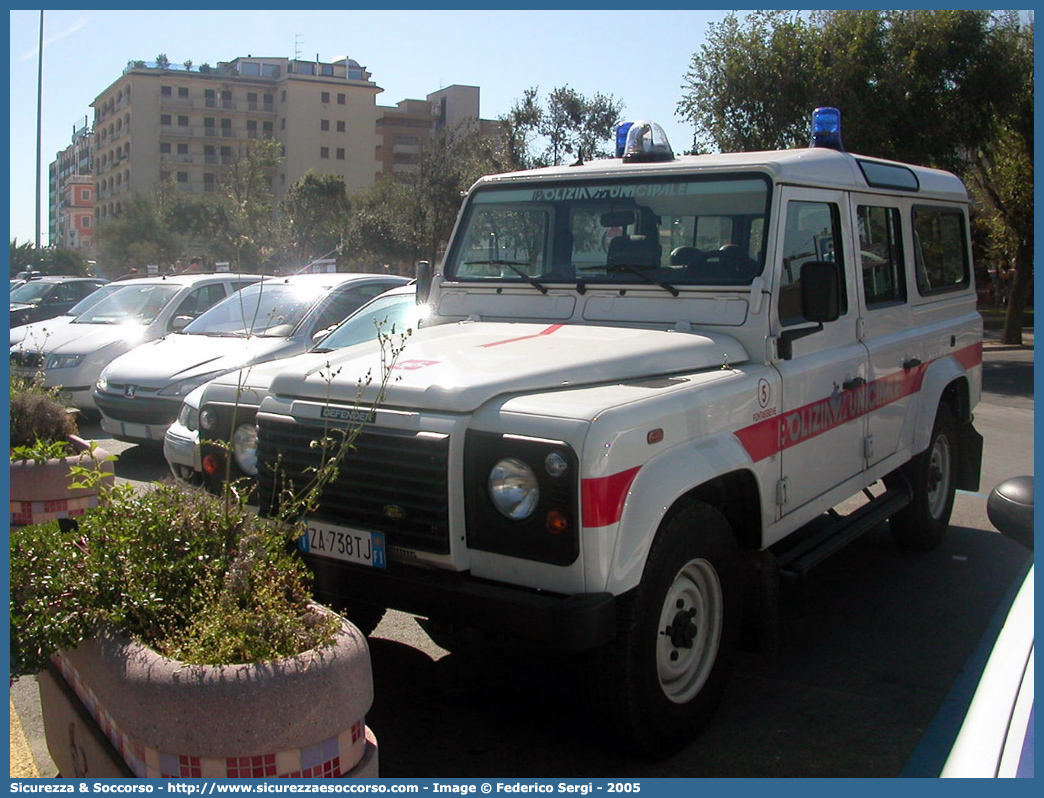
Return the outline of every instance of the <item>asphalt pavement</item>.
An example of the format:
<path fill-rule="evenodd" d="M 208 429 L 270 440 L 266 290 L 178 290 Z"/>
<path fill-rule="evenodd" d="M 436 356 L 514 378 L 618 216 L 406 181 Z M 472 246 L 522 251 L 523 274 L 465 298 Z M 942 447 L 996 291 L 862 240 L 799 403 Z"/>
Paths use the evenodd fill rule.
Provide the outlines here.
<path fill-rule="evenodd" d="M 596 731 L 577 696 L 575 660 L 521 641 L 464 632 L 435 644 L 417 617 L 390 611 L 370 639 L 376 698 L 367 722 L 379 739 L 382 776 L 400 778 L 506 776 L 557 777 L 891 777 L 899 775 L 1000 605 L 1033 556 L 993 531 L 985 517 L 985 494 L 998 480 L 1033 471 L 1033 332 L 1027 330 L 1022 347 L 1000 346 L 998 331 L 987 331 L 984 360 L 984 393 L 975 418 L 986 440 L 982 492 L 958 494 L 950 531 L 939 550 L 921 556 L 897 552 L 883 524 L 841 552 L 802 581 L 781 591 L 780 646 L 774 657 L 741 652 L 719 713 L 703 736 L 667 762 L 649 763 L 612 750 Z M 11 687 L 11 777 L 58 776 L 46 748 L 35 679 L 25 677 Z M 107 442 L 100 429 L 87 424 L 80 432 L 119 453 L 117 478 L 139 483 L 168 475 L 159 448 Z"/>

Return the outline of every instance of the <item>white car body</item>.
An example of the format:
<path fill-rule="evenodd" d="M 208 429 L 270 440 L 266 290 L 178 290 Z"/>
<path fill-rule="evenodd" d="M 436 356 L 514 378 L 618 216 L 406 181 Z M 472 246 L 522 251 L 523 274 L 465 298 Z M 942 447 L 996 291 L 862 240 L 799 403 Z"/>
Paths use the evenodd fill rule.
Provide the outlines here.
<path fill-rule="evenodd" d="M 407 283 L 407 277 L 367 273 L 326 273 L 271 277 L 214 306 L 183 328 L 141 345 L 112 360 L 101 372 L 92 398 L 101 412 L 102 427 L 119 439 L 135 442 L 162 441 L 167 428 L 176 417 L 183 397 L 203 383 L 231 371 L 304 352 L 312 345 L 314 335 L 345 317 L 376 296 L 393 287 Z"/>
<path fill-rule="evenodd" d="M 50 331 L 41 347 L 31 346 L 29 338 L 11 347 L 12 373 L 28 376 L 42 370 L 46 386 L 61 386 L 64 399 L 73 407 L 91 412 L 96 409 L 92 396 L 93 389 L 104 367 L 117 357 L 174 329 L 175 319 L 192 305 L 192 313 L 196 313 L 241 288 L 260 279 L 260 274 L 183 274 L 119 281 L 117 289 L 83 313 Z M 133 308 L 125 307 L 122 298 L 133 296 L 142 313 L 140 317 L 131 314 Z M 150 304 L 147 293 L 154 298 L 156 307 Z"/>
<path fill-rule="evenodd" d="M 226 373 L 207 382 L 192 391 L 185 397 L 177 420 L 168 427 L 164 436 L 164 454 L 174 476 L 197 483 L 204 475 L 200 443 L 199 412 L 205 406 L 212 406 L 219 416 L 234 407 L 238 416 L 236 426 L 253 424 L 254 415 L 272 380 L 282 369 L 310 361 L 323 362 L 330 357 L 329 341 L 338 348 L 364 346 L 397 322 L 399 332 L 406 326 L 415 327 L 427 310 L 415 303 L 415 288 L 411 285 L 404 285 L 387 291 L 364 305 L 320 339 L 310 351 L 293 356 L 279 358 Z M 215 488 L 220 481 L 220 475 L 215 481 Z"/>

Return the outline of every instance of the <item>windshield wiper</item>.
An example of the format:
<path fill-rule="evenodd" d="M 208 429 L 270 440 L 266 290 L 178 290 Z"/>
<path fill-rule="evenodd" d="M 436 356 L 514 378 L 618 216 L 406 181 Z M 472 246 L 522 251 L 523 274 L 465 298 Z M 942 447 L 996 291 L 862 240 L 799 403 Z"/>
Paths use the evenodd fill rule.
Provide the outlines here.
<path fill-rule="evenodd" d="M 678 289 L 672 285 L 666 282 L 658 280 L 650 275 L 646 274 L 646 271 L 654 269 L 657 267 L 631 265 L 627 264 L 613 264 L 604 268 L 607 272 L 618 271 L 623 271 L 634 275 L 642 279 L 651 284 L 661 288 L 669 292 L 673 296 L 677 297 L 681 294 Z M 599 270 L 604 267 L 597 266 L 591 267 L 582 267 L 581 271 L 590 271 Z"/>
<path fill-rule="evenodd" d="M 544 294 L 548 294 L 548 289 L 537 280 L 523 271 L 520 267 L 530 265 L 527 263 L 496 259 L 492 260 L 471 261 L 465 262 L 465 265 L 481 265 L 504 266 L 510 269 Z"/>

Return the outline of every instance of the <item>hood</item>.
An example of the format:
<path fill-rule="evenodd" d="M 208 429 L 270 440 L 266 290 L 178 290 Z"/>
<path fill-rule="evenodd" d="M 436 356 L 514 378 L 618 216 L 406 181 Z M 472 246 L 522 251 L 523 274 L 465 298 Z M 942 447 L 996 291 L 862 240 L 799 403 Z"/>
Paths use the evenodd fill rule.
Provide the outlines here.
<path fill-rule="evenodd" d="M 740 343 L 728 335 L 580 325 L 515 324 L 478 322 L 422 328 L 411 335 L 396 363 L 386 389 L 385 405 L 469 413 L 497 395 L 637 380 L 659 375 L 696 371 L 745 362 L 749 357 Z M 281 370 L 272 382 L 270 393 L 325 401 L 327 396 L 355 397 L 357 384 L 369 373 L 374 376 L 367 399 L 379 389 L 381 360 L 377 344 L 329 354 L 320 364 Z"/>
<path fill-rule="evenodd" d="M 90 354 L 119 341 L 126 348 L 136 346 L 148 339 L 148 327 L 136 324 L 109 325 L 105 324 L 82 324 L 71 322 L 48 331 L 49 333 L 41 349 L 46 353 L 77 354 Z"/>
<path fill-rule="evenodd" d="M 53 330 L 58 326 L 63 326 L 74 320 L 74 316 L 66 314 L 49 319 L 12 328 L 10 334 L 10 345 L 14 347 L 24 343 L 23 348 L 31 350 L 45 349 L 47 341 L 51 339 Z"/>
<path fill-rule="evenodd" d="M 120 384 L 130 382 L 143 387 L 158 388 L 196 376 L 236 370 L 253 363 L 287 355 L 303 349 L 303 344 L 293 339 L 257 337 L 243 338 L 180 334 L 174 334 L 141 345 L 112 361 L 105 369 L 105 377 L 109 382 Z"/>
<path fill-rule="evenodd" d="M 205 384 L 195 405 L 198 409 L 205 402 L 238 402 L 244 405 L 259 405 L 262 397 L 267 393 L 274 378 L 285 369 L 305 369 L 317 363 L 324 364 L 329 361 L 329 354 L 306 352 L 293 356 L 280 358 L 257 364 L 245 369 L 231 371 Z"/>

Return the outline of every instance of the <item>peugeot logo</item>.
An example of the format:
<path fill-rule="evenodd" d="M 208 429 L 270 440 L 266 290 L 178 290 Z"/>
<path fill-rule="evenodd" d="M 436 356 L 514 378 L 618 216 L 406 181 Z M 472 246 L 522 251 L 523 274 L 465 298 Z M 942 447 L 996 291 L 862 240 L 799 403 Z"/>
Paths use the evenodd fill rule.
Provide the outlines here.
<path fill-rule="evenodd" d="M 126 385 L 124 388 L 124 396 L 127 398 L 134 398 L 139 387 L 135 385 Z"/>
<path fill-rule="evenodd" d="M 388 518 L 394 520 L 404 520 L 406 516 L 406 512 L 402 507 L 395 505 L 386 505 L 383 509 L 384 515 Z"/>

